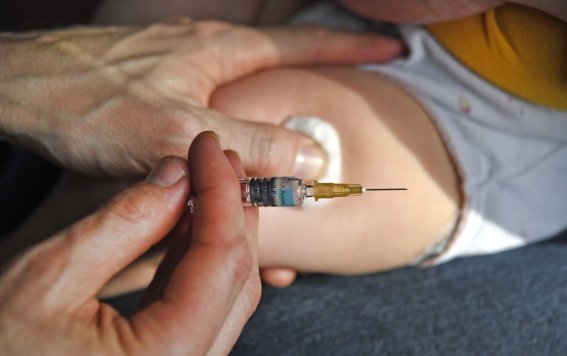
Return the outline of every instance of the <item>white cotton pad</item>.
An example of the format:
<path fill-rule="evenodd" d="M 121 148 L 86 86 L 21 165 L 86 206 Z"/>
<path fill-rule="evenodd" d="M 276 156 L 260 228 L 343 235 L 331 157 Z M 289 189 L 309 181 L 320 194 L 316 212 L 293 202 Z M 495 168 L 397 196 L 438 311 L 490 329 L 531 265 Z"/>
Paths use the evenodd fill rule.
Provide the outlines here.
<path fill-rule="evenodd" d="M 321 182 L 341 182 L 342 174 L 342 157 L 340 139 L 339 135 L 335 128 L 328 122 L 318 117 L 310 116 L 292 116 L 283 123 L 283 127 L 306 134 L 321 146 L 326 153 L 328 160 L 326 169 L 317 180 Z M 315 203 L 314 199 L 306 199 L 304 205 Z M 321 200 L 317 203 L 319 204 L 326 200 Z"/>

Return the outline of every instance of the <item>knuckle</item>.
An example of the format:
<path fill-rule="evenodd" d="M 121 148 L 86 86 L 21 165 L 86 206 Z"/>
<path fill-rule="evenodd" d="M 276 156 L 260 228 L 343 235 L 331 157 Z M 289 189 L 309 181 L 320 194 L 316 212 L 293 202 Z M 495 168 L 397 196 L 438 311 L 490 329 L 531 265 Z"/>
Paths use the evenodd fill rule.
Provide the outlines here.
<path fill-rule="evenodd" d="M 253 170 L 260 172 L 272 172 L 278 167 L 278 163 L 275 158 L 279 149 L 279 142 L 277 130 L 269 129 L 263 126 L 260 126 L 255 129 L 250 138 L 248 150 L 248 156 L 255 169 Z"/>
<path fill-rule="evenodd" d="M 153 214 L 150 206 L 145 201 L 144 197 L 151 196 L 155 188 L 145 185 L 138 185 L 138 186 L 112 199 L 101 218 L 105 219 L 108 215 L 113 216 L 129 224 L 134 224 L 143 221 L 147 221 L 151 220 Z"/>
<path fill-rule="evenodd" d="M 307 40 L 312 44 L 318 44 L 318 42 L 327 39 L 331 34 L 331 30 L 323 26 L 315 24 L 306 24 L 298 27 L 297 28 L 296 36 L 303 38 Z"/>
<path fill-rule="evenodd" d="M 208 110 L 194 109 L 189 109 L 181 111 L 176 111 L 172 113 L 172 117 L 176 124 L 175 124 L 178 135 L 182 135 L 182 137 L 188 137 L 192 139 L 200 132 L 204 131 L 207 126 L 206 121 L 211 115 Z"/>
<path fill-rule="evenodd" d="M 203 125 L 199 115 L 195 115 L 191 112 L 187 110 L 165 110 L 159 114 L 160 122 L 165 123 L 162 129 L 162 133 L 154 144 L 144 146 L 148 151 L 148 155 L 153 157 L 157 161 L 159 158 L 171 155 L 185 157 L 190 144 Z"/>
<path fill-rule="evenodd" d="M 252 253 L 248 245 L 245 241 L 245 237 L 241 237 L 238 242 L 231 244 L 227 247 L 229 251 L 226 258 L 226 262 L 229 269 L 232 273 L 232 280 L 234 284 L 244 284 L 245 282 L 250 276 L 254 266 L 254 261 Z"/>
<path fill-rule="evenodd" d="M 304 56 L 311 61 L 318 59 L 329 44 L 333 43 L 328 41 L 331 36 L 331 31 L 319 25 L 307 24 L 299 27 L 295 30 L 294 35 L 295 41 L 300 47 L 304 49 Z"/>

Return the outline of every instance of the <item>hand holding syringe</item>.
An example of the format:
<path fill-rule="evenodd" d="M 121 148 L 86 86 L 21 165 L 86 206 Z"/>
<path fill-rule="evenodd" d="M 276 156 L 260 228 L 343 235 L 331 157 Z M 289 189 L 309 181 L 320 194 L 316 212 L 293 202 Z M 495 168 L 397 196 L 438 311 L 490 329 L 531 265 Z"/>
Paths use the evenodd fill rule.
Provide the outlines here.
<path fill-rule="evenodd" d="M 305 184 L 301 178 L 297 177 L 269 177 L 263 178 L 249 177 L 240 180 L 242 202 L 244 206 L 265 207 L 285 207 L 302 205 L 306 197 L 312 197 L 316 200 L 339 197 L 345 197 L 351 195 L 360 195 L 367 191 L 408 190 L 404 188 L 366 188 L 358 184 L 319 183 L 316 179 L 313 184 Z"/>

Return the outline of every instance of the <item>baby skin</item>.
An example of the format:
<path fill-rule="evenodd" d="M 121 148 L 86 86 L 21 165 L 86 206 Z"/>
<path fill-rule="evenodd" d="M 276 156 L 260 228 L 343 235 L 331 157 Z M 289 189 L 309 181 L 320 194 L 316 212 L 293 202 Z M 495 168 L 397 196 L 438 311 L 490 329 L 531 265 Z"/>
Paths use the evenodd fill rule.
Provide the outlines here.
<path fill-rule="evenodd" d="M 342 155 L 341 177 L 344 182 L 357 183 L 374 187 L 406 187 L 409 191 L 367 193 L 362 196 L 320 201 L 313 206 L 294 208 L 262 208 L 260 215 L 260 266 L 265 267 L 281 267 L 303 272 L 350 274 L 378 271 L 404 266 L 419 258 L 431 247 L 450 234 L 455 225 L 460 207 L 459 181 L 454 165 L 435 126 L 422 107 L 397 84 L 384 77 L 352 68 L 322 68 L 318 69 L 279 69 L 262 72 L 217 90 L 211 101 L 212 107 L 234 117 L 280 125 L 291 116 L 316 116 L 332 124 L 340 136 Z"/>

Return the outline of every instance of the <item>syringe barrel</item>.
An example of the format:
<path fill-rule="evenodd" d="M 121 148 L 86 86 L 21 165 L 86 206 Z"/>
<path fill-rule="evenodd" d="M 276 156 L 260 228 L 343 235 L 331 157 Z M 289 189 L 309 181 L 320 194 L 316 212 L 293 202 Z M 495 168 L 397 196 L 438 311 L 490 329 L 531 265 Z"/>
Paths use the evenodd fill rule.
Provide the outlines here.
<path fill-rule="evenodd" d="M 244 206 L 263 207 L 285 207 L 302 205 L 305 197 L 305 186 L 301 178 L 297 177 L 266 177 L 260 178 L 254 177 L 248 178 L 240 179 L 242 202 Z"/>

